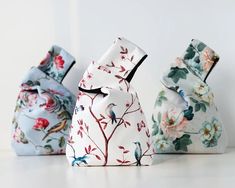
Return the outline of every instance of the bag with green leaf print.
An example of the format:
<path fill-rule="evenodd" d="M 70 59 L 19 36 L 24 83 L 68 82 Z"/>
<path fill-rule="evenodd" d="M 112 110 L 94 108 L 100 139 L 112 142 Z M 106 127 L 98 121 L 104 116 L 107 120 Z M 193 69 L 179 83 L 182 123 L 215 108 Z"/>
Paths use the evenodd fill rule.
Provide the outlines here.
<path fill-rule="evenodd" d="M 12 134 L 12 146 L 17 155 L 37 155 L 60 154 L 65 153 L 65 145 L 68 135 L 69 127 L 71 123 L 72 114 L 75 106 L 76 98 L 71 92 L 64 87 L 61 83 L 69 70 L 75 64 L 75 59 L 67 52 L 63 49 L 57 46 L 53 46 L 49 51 L 45 59 L 41 61 L 40 65 L 37 67 L 32 67 L 27 74 L 21 83 L 20 90 L 17 100 L 13 121 Z"/>
<path fill-rule="evenodd" d="M 190 44 L 181 58 L 177 58 L 175 62 L 171 65 L 169 70 L 162 76 L 161 80 L 163 87 L 156 99 L 154 112 L 152 116 L 153 126 L 153 132 L 152 132 L 155 148 L 158 153 L 224 153 L 227 143 L 227 137 L 224 129 L 223 124 L 214 101 L 214 96 L 212 91 L 206 82 L 207 77 L 218 61 L 219 59 L 218 55 L 210 48 L 202 42 L 198 40 L 192 40 Z"/>

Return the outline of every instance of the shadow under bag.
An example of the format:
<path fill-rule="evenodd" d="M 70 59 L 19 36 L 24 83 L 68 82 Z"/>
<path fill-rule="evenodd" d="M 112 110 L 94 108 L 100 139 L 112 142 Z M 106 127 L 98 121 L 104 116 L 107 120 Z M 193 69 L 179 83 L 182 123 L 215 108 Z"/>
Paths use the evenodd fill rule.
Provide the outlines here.
<path fill-rule="evenodd" d="M 76 100 L 76 97 L 61 84 L 64 77 L 75 62 L 75 60 L 71 55 L 61 48 L 57 46 L 53 46 L 45 58 L 38 67 L 32 67 L 23 80 L 21 84 L 14 115 L 12 131 L 12 146 L 17 155 L 36 155 L 59 154 L 65 153 L 65 146 L 68 135 L 68 132 Z"/>
<path fill-rule="evenodd" d="M 159 93 L 156 100 L 154 112 L 152 117 L 153 125 L 153 132 L 152 132 L 155 148 L 158 153 L 177 153 L 181 152 L 186 153 L 223 153 L 227 145 L 227 138 L 223 124 L 214 101 L 214 96 L 211 89 L 205 81 L 219 59 L 218 55 L 210 48 L 202 42 L 193 39 L 185 52 L 182 58 L 177 58 L 168 71 L 163 76 L 161 80 L 163 88 Z"/>
<path fill-rule="evenodd" d="M 66 155 L 71 166 L 101 166 L 112 165 L 110 166 L 150 165 L 152 160 L 151 155 L 152 150 L 150 133 L 146 123 L 145 117 L 140 105 L 138 97 L 136 92 L 130 84 L 132 78 L 139 65 L 140 65 L 148 55 L 134 44 L 123 38 L 118 38 L 114 43 L 99 60 L 98 62 L 92 62 L 88 68 L 79 84 L 80 91 L 78 97 L 73 117 L 70 136 L 66 149 Z"/>

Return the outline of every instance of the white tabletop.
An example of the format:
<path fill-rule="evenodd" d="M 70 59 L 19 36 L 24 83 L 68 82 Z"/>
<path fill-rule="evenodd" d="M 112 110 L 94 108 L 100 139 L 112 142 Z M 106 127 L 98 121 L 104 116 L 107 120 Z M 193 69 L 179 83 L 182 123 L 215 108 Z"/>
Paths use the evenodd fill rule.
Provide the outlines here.
<path fill-rule="evenodd" d="M 100 188 L 98 187 L 107 188 L 113 187 L 124 188 L 133 188 L 144 187 L 148 188 L 153 187 L 157 188 L 172 187 L 176 188 L 191 187 L 214 188 L 218 187 L 222 188 L 227 187 L 234 187 L 235 179 L 235 149 L 229 149 L 225 154 L 201 155 L 158 155 L 154 165 L 147 167 L 93 167 L 73 168 L 69 166 L 65 157 L 66 156 L 53 156 L 31 157 L 18 157 L 9 151 L 0 151 L 0 179 L 1 187 L 6 188 L 11 188 L 15 187 L 24 188 L 44 188 L 48 187 L 67 188 L 87 188 L 91 187 Z"/>

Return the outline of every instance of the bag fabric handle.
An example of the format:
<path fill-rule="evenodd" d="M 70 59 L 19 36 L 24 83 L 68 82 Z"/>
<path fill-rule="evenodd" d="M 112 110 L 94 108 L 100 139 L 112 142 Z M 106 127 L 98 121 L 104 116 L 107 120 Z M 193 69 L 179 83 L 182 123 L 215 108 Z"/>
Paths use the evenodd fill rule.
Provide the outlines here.
<path fill-rule="evenodd" d="M 75 63 L 75 58 L 62 48 L 58 46 L 55 45 L 54 44 L 48 52 L 46 56 L 40 63 L 38 67 L 39 69 L 52 78 L 58 82 L 61 83 L 68 72 Z"/>
<path fill-rule="evenodd" d="M 198 40 L 194 39 L 192 39 L 191 42 L 188 47 L 184 53 L 182 58 L 187 66 L 200 78 L 205 82 L 208 76 L 216 64 L 219 60 L 219 57 L 212 49 L 202 42 Z"/>
<path fill-rule="evenodd" d="M 82 79 L 79 84 L 79 88 L 82 90 L 92 90 L 92 92 L 96 92 L 98 88 L 99 89 L 103 87 L 115 87 L 119 88 L 123 84 L 129 84 L 131 81 L 136 71 L 143 61 L 146 59 L 147 55 L 142 49 L 133 43 L 124 38 L 117 38 L 112 45 L 97 62 L 92 62 L 84 74 Z"/>

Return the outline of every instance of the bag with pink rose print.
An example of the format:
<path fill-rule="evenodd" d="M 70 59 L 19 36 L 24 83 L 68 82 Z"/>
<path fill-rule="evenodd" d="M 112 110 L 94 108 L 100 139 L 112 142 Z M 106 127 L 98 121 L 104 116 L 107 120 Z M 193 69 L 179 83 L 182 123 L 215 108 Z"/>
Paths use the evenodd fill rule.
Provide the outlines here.
<path fill-rule="evenodd" d="M 68 132 L 72 116 L 76 101 L 76 97 L 60 83 L 75 62 L 75 59 L 67 52 L 63 49 L 57 46 L 53 46 L 49 51 L 45 59 L 40 64 L 38 67 L 32 67 L 27 74 L 21 83 L 13 120 L 12 135 L 12 146 L 17 155 L 36 155 L 59 154 L 65 153 L 65 146 L 68 136 Z"/>
<path fill-rule="evenodd" d="M 223 124 L 214 101 L 214 96 L 212 90 L 206 82 L 208 76 L 218 61 L 219 59 L 218 55 L 204 43 L 197 40 L 192 40 L 190 44 L 181 58 L 177 58 L 168 71 L 163 76 L 161 80 L 163 88 L 159 93 L 156 100 L 154 112 L 152 117 L 153 125 L 153 133 L 154 147 L 157 153 L 223 153 L 227 145 L 227 138 Z"/>
<path fill-rule="evenodd" d="M 113 166 L 150 165 L 152 160 L 151 156 L 154 151 L 152 150 L 150 133 L 146 123 L 145 117 L 141 108 L 137 94 L 130 82 L 135 72 L 139 66 L 147 56 L 146 53 L 134 44 L 123 38 L 118 38 L 100 59 L 96 62 L 92 62 L 88 68 L 79 84 L 79 92 L 72 122 L 70 136 L 67 143 L 66 152 L 67 159 L 72 166 Z"/>

